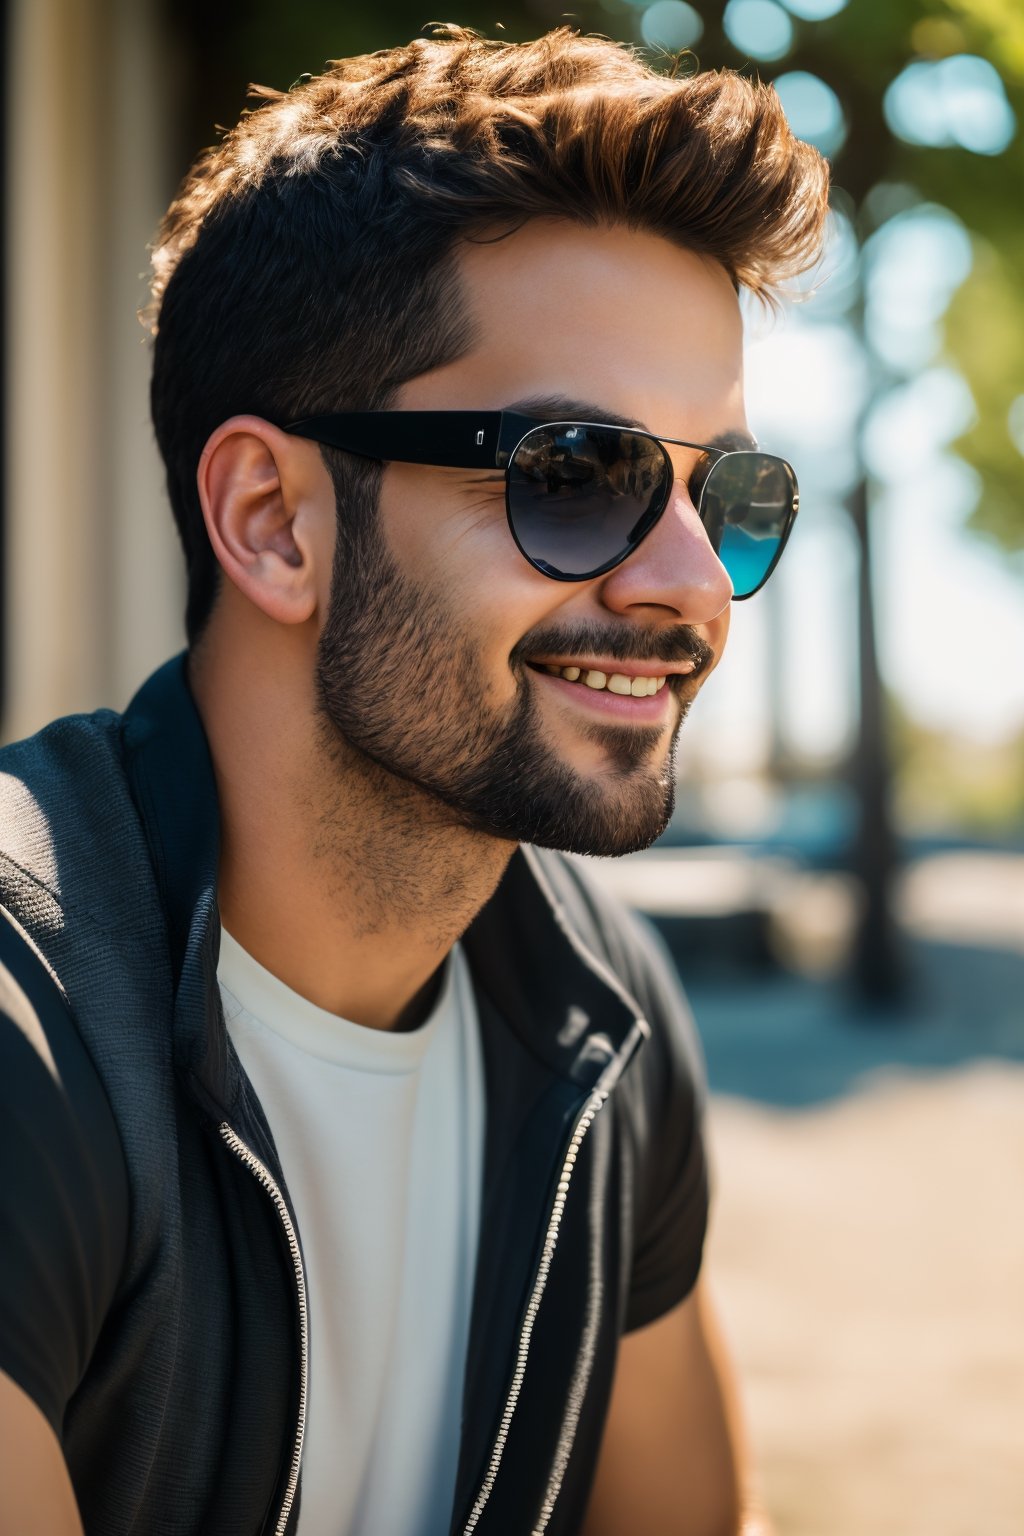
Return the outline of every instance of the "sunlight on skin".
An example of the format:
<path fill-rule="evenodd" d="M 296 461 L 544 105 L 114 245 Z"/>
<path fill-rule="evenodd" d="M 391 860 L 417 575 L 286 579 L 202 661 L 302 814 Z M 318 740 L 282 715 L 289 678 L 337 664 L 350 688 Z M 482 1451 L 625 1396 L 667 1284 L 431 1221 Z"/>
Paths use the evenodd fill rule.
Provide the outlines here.
<path fill-rule="evenodd" d="M 480 343 L 469 355 L 403 387 L 395 406 L 402 409 L 492 409 L 532 396 L 593 399 L 611 412 L 641 421 L 656 433 L 704 442 L 729 427 L 743 430 L 742 331 L 736 297 L 722 268 L 654 237 L 618 229 L 596 231 L 539 219 L 504 242 L 466 247 L 462 261 Z M 543 623 L 693 624 L 720 656 L 729 625 L 728 586 L 685 490 L 683 477 L 692 452 L 672 449 L 678 471 L 673 501 L 659 524 L 630 559 L 603 578 L 581 583 L 554 583 L 530 567 L 513 549 L 504 520 L 500 479 L 493 488 L 492 514 L 471 497 L 452 507 L 453 470 L 446 481 L 413 466 L 393 465 L 385 480 L 382 509 L 389 540 L 417 569 L 446 584 L 463 611 L 478 617 L 485 659 L 482 675 L 495 700 L 510 699 L 515 685 L 506 657 L 526 632 Z M 576 710 L 591 712 L 593 703 L 580 688 L 578 700 L 538 678 L 537 691 L 552 746 L 578 765 L 601 771 L 602 754 L 581 738 Z M 662 729 L 665 750 L 675 725 L 674 712 L 668 712 Z M 508 325 L 509 315 L 523 316 L 521 324 Z M 503 295 L 499 314 L 490 299 Z M 627 266 L 637 275 L 624 281 Z"/>
<path fill-rule="evenodd" d="M 0 1511 L 0 1536 L 82 1536 L 82 1529 L 67 1467 L 55 1432 L 32 1398 L 5 1373 L 0 1371 Z"/>

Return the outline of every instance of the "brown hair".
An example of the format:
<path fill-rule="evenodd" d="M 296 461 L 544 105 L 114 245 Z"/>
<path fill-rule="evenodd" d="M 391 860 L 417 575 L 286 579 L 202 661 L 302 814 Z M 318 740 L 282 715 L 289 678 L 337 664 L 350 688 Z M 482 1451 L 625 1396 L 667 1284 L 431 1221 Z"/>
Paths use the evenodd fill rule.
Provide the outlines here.
<path fill-rule="evenodd" d="M 445 27 L 404 47 L 339 62 L 287 93 L 253 88 L 262 104 L 197 160 L 163 221 L 154 245 L 151 319 L 156 336 L 152 393 L 153 419 L 189 569 L 188 633 L 194 642 L 208 615 L 216 589 L 217 567 L 204 530 L 195 484 L 196 465 L 208 434 L 228 416 L 246 410 L 280 421 L 321 411 L 382 408 L 402 382 L 457 355 L 470 343 L 452 263 L 457 241 L 552 215 L 584 223 L 617 222 L 651 232 L 719 261 L 737 284 L 765 297 L 816 259 L 827 202 L 827 166 L 813 148 L 793 138 L 774 90 L 727 70 L 671 78 L 655 72 L 630 48 L 562 28 L 526 45 L 489 41 L 463 28 Z M 339 513 L 355 513 L 366 474 L 344 456 L 324 449 L 339 496 Z"/>

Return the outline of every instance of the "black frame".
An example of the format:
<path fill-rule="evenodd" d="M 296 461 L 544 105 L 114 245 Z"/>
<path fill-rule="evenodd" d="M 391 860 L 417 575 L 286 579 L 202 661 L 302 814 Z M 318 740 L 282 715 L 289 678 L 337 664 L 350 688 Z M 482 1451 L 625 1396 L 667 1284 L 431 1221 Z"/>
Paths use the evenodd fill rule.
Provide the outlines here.
<path fill-rule="evenodd" d="M 334 412 L 284 424 L 285 431 L 341 450 L 377 460 L 456 468 L 502 469 L 506 470 L 506 514 L 513 540 L 527 562 L 550 579 L 572 582 L 594 579 L 621 564 L 659 521 L 672 488 L 674 469 L 663 445 L 682 446 L 700 450 L 718 463 L 722 458 L 753 454 L 782 464 L 793 486 L 792 509 L 780 537 L 778 549 L 760 583 L 748 593 L 733 596 L 734 601 L 743 601 L 759 592 L 774 571 L 787 544 L 799 506 L 797 477 L 788 461 L 756 449 L 722 449 L 710 445 L 659 436 L 641 428 L 617 423 L 550 419 L 509 411 L 411 411 Z M 641 537 L 621 554 L 592 571 L 579 575 L 555 572 L 538 563 L 521 545 L 512 517 L 507 471 L 517 447 L 538 427 L 561 428 L 574 426 L 603 429 L 647 438 L 661 445 L 670 477 L 662 506 Z M 700 517 L 707 480 L 702 486 L 696 509 Z"/>

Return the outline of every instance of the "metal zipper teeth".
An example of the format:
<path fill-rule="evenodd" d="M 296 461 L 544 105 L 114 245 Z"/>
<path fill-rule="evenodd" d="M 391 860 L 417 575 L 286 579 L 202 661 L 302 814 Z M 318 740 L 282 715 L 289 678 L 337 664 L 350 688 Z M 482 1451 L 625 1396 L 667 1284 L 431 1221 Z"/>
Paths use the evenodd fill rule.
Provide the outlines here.
<path fill-rule="evenodd" d="M 607 1098 L 607 1093 L 599 1087 L 591 1093 L 577 1121 L 563 1162 L 546 1232 L 542 1253 L 520 1335 L 516 1364 L 495 1442 L 484 1479 L 463 1531 L 463 1536 L 471 1536 L 479 1521 L 493 1489 L 523 1384 L 533 1329 L 552 1263 L 572 1173 L 582 1143 L 596 1115 Z"/>
<path fill-rule="evenodd" d="M 301 1252 L 290 1213 L 278 1184 L 264 1164 L 238 1136 L 225 1121 L 219 1128 L 219 1135 L 237 1157 L 253 1174 L 272 1199 L 284 1229 L 293 1264 L 299 1313 L 300 1347 L 300 1388 L 296 1431 L 287 1486 L 275 1528 L 275 1536 L 284 1536 L 297 1489 L 306 1417 L 308 1373 L 308 1318 L 306 1288 Z"/>

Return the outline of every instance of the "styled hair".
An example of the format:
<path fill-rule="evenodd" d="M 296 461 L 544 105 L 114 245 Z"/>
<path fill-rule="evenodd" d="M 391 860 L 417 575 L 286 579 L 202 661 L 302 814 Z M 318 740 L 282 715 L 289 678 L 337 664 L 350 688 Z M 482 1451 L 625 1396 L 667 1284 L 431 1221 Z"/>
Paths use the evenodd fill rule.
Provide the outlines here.
<path fill-rule="evenodd" d="M 561 28 L 525 45 L 486 40 L 470 30 L 449 25 L 406 46 L 337 62 L 285 93 L 255 86 L 249 94 L 262 102 L 194 163 L 155 236 L 150 321 L 156 336 L 151 396 L 154 425 L 188 568 L 187 632 L 193 644 L 209 617 L 219 570 L 204 528 L 196 485 L 197 463 L 210 432 L 231 414 L 251 412 L 279 422 L 321 412 L 385 408 L 403 382 L 460 355 L 472 342 L 457 283 L 455 248 L 460 241 L 511 231 L 531 218 L 555 216 L 587 225 L 618 223 L 652 233 L 720 262 L 736 285 L 770 298 L 779 285 L 813 263 L 819 251 L 827 202 L 827 165 L 813 148 L 793 137 L 774 89 L 727 70 L 677 78 L 655 72 L 630 48 Z M 324 449 L 343 516 L 366 479 L 346 456 Z"/>

